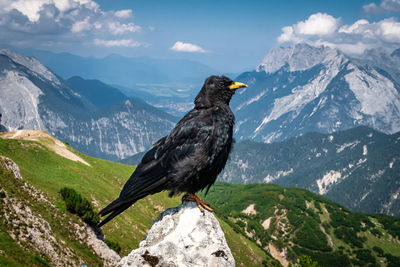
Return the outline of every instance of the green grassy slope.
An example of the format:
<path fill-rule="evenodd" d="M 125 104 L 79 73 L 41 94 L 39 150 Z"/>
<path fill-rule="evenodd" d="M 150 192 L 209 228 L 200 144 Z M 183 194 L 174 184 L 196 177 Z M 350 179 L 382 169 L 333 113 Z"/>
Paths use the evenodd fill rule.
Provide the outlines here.
<path fill-rule="evenodd" d="M 300 188 L 285 188 L 277 185 L 265 184 L 253 184 L 245 185 L 221 183 L 217 183 L 204 199 L 215 207 L 218 214 L 236 231 L 247 236 L 258 243 L 260 247 L 265 248 L 271 244 L 279 250 L 287 249 L 286 255 L 289 260 L 293 262 L 304 254 L 308 255 L 322 266 L 399 266 L 400 260 L 400 219 L 384 215 L 369 215 L 351 212 L 347 209 L 321 196 Z M 244 210 L 251 211 L 253 206 L 253 211 L 246 214 Z"/>
<path fill-rule="evenodd" d="M 44 207 L 38 207 L 37 211 L 43 213 L 42 217 L 51 218 L 51 213 L 68 214 L 64 204 L 58 192 L 63 187 L 69 187 L 74 189 L 93 203 L 95 207 L 99 210 L 118 196 L 120 190 L 133 171 L 135 167 L 89 157 L 74 150 L 67 145 L 67 149 L 80 157 L 92 166 L 87 166 L 79 162 L 73 161 L 56 154 L 50 147 L 55 141 L 50 137 L 42 137 L 37 141 L 6 139 L 0 139 L 0 154 L 10 158 L 19 166 L 23 179 L 30 184 L 44 192 L 47 198 L 55 203 L 57 210 L 48 210 Z M 153 221 L 160 212 L 170 207 L 177 206 L 180 202 L 180 198 L 168 198 L 166 192 L 150 196 L 139 201 L 135 205 L 102 228 L 107 240 L 116 241 L 121 245 L 121 256 L 127 255 L 133 249 L 137 248 L 139 243 L 145 236 Z M 245 239 L 241 234 L 235 233 L 228 224 L 222 222 L 222 226 L 238 266 L 261 265 L 262 261 L 268 257 L 266 253 L 255 245 L 252 241 Z M 55 235 L 62 236 L 69 246 L 73 246 L 74 241 L 69 242 L 69 237 L 67 233 L 63 233 L 62 227 L 57 227 L 57 220 L 54 220 L 52 226 Z M 0 245 L 18 249 L 18 245 L 8 246 L 14 242 L 1 230 L 0 237 Z M 93 255 L 84 255 L 85 247 L 75 246 L 75 251 L 79 251 L 81 257 L 92 263 L 98 263 L 98 259 L 93 258 Z M 8 193 L 20 191 L 15 189 L 18 185 L 5 186 L 5 182 L 2 181 L 1 185 Z M 5 259 L 0 253 L 0 261 L 5 260 L 12 262 L 13 257 Z M 3 170 L 2 176 L 6 181 L 7 171 Z M 23 196 L 16 193 L 15 197 L 23 200 Z M 32 253 L 31 259 L 35 262 L 35 255 Z M 26 199 L 33 204 L 35 199 Z M 75 215 L 70 215 L 78 220 Z"/>

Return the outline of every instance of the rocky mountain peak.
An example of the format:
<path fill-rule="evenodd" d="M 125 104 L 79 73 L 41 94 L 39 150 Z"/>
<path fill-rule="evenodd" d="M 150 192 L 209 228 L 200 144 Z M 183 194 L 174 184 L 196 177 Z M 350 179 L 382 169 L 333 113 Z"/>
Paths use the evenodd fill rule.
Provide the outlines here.
<path fill-rule="evenodd" d="M 233 100 L 232 106 L 236 113 L 236 124 L 235 133 L 238 140 L 252 139 L 268 143 L 280 141 L 312 131 L 327 133 L 348 129 L 360 125 L 365 125 L 387 133 L 393 133 L 400 130 L 400 80 L 399 63 L 388 53 L 380 49 L 367 51 L 367 54 L 358 59 L 345 55 L 339 50 L 323 46 L 315 47 L 305 44 L 298 44 L 288 47 L 278 47 L 269 53 L 255 71 L 244 73 L 237 78 L 243 82 L 249 84 L 249 88 L 240 92 L 241 96 Z"/>
<path fill-rule="evenodd" d="M 279 47 L 272 50 L 262 61 L 255 69 L 259 72 L 264 71 L 267 73 L 273 73 L 275 72 L 287 64 L 289 71 L 299 71 L 308 69 L 314 66 L 339 57 L 343 57 L 343 54 L 339 50 L 330 48 L 326 46 L 315 47 L 305 43 L 299 43 L 292 46 L 286 47 Z"/>

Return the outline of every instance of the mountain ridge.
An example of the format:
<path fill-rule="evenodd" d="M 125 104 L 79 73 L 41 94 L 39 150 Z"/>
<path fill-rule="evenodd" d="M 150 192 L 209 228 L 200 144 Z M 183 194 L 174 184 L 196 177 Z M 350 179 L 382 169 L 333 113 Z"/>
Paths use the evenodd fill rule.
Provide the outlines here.
<path fill-rule="evenodd" d="M 289 47 L 279 47 L 272 50 L 261 62 L 254 71 L 243 73 L 236 78 L 250 86 L 238 92 L 239 96 L 232 99 L 231 105 L 237 120 L 235 131 L 235 135 L 238 140 L 250 139 L 267 143 L 283 140 L 313 131 L 328 133 L 351 128 L 361 125 L 368 126 L 387 133 L 393 133 L 400 130 L 400 85 L 395 75 L 399 74 L 397 64 L 388 62 L 384 67 L 375 60 L 364 60 L 351 58 L 338 50 L 325 47 L 315 47 L 305 44 L 299 44 Z M 391 55 L 387 54 L 392 61 L 396 61 Z"/>
<path fill-rule="evenodd" d="M 125 96 L 117 90 L 98 81 L 75 79 L 73 86 L 81 88 L 79 93 L 35 59 L 19 55 L 8 50 L 0 50 L 0 113 L 2 113 L 2 125 L 10 130 L 23 129 L 41 129 L 46 130 L 80 150 L 93 156 L 116 160 L 126 157 L 145 150 L 161 137 L 168 133 L 175 123 L 176 119 L 172 116 L 139 100 Z M 97 87 L 107 94 L 101 98 L 89 91 Z"/>

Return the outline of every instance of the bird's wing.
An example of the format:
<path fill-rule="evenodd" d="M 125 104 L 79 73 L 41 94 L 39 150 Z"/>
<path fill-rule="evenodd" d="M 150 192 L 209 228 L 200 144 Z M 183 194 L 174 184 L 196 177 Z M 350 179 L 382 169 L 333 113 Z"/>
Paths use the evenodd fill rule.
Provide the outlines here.
<path fill-rule="evenodd" d="M 200 110 L 193 110 L 186 115 L 175 127 L 168 136 L 161 139 L 154 144 L 151 150 L 146 153 L 134 172 L 124 186 L 119 197 L 100 212 L 100 216 L 113 213 L 98 225 L 103 225 L 126 209 L 138 200 L 148 195 L 168 189 L 169 175 L 186 162 L 195 162 L 191 165 L 200 166 L 204 165 L 207 160 L 207 155 L 204 155 L 204 151 L 207 151 L 211 141 L 211 136 L 214 128 L 212 120 L 211 111 L 206 109 Z M 187 166 L 181 169 L 187 169 Z"/>

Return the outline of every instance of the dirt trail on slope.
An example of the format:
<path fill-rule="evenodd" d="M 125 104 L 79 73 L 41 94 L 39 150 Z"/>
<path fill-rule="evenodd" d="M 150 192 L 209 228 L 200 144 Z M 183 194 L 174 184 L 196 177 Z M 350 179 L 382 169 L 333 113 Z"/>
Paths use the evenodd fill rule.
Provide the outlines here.
<path fill-rule="evenodd" d="M 48 142 L 40 142 L 44 145 L 59 155 L 70 160 L 80 162 L 86 165 L 91 167 L 92 166 L 80 157 L 69 150 L 64 143 L 55 138 L 45 131 L 37 130 L 16 130 L 18 131 L 0 133 L 0 138 L 7 139 L 16 139 L 25 140 L 38 141 L 45 140 Z"/>
<path fill-rule="evenodd" d="M 280 262 L 282 266 L 287 267 L 289 264 L 289 262 L 283 257 L 282 256 L 278 249 L 271 243 L 268 244 L 270 245 L 268 245 L 270 253 L 273 257 L 274 258 Z"/>

